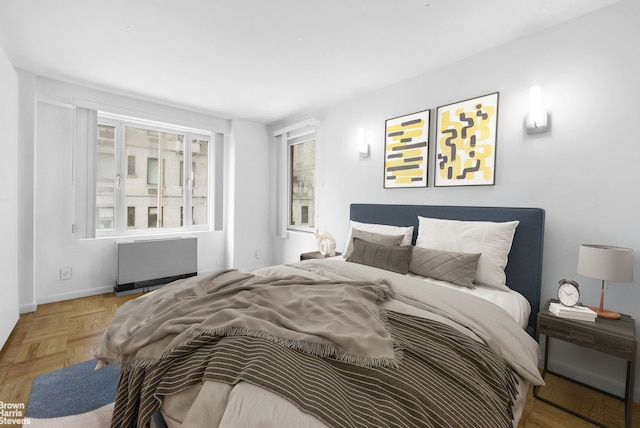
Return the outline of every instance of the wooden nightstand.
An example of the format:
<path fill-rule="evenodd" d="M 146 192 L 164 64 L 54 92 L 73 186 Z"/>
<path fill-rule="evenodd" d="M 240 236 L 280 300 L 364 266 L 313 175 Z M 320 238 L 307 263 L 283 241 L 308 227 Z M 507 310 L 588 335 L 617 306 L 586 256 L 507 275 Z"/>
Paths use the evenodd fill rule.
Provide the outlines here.
<path fill-rule="evenodd" d="M 319 259 L 329 258 L 324 256 L 318 251 L 316 251 L 312 252 L 302 253 L 300 256 L 300 260 Z M 343 254 L 336 251 L 335 255 L 337 256 Z"/>
<path fill-rule="evenodd" d="M 539 334 L 545 335 L 545 346 L 544 365 L 542 376 L 549 373 L 562 377 L 567 377 L 548 370 L 548 358 L 550 343 L 550 338 L 561 340 L 621 358 L 627 361 L 625 397 L 613 396 L 625 402 L 625 426 L 629 428 L 632 426 L 632 413 L 637 345 L 634 320 L 628 315 L 622 315 L 621 320 L 610 320 L 598 318 L 595 322 L 581 321 L 556 317 L 548 310 L 550 301 L 549 300 L 537 316 L 537 338 L 539 342 Z M 574 411 L 538 395 L 540 387 L 534 387 L 534 394 L 535 398 L 561 409 L 601 427 L 604 425 Z M 580 382 L 573 381 L 578 384 L 611 396 L 608 392 L 603 391 Z"/>

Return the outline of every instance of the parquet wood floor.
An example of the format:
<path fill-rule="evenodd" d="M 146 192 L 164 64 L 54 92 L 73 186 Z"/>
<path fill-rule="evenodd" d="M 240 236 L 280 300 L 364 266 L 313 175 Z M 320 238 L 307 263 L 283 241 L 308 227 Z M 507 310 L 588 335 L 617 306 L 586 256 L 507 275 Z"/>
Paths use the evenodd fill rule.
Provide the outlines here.
<path fill-rule="evenodd" d="M 6 344 L 0 352 L 0 401 L 7 403 L 27 403 L 34 378 L 38 375 L 92 359 L 92 353 L 99 343 L 101 335 L 120 305 L 140 294 L 118 297 L 110 293 L 43 305 L 39 305 L 36 312 L 23 314 Z M 544 394 L 552 394 L 555 400 L 563 400 L 593 418 L 611 427 L 624 427 L 623 406 L 620 401 L 574 385 L 561 379 L 548 376 Z M 530 388 L 525 408 L 518 428 L 585 428 L 593 425 L 535 399 Z M 640 428 L 640 404 L 634 404 L 633 427 Z"/>
<path fill-rule="evenodd" d="M 541 390 L 541 395 L 551 400 L 612 428 L 617 427 L 623 428 L 625 424 L 624 413 L 624 405 L 622 401 L 586 388 L 580 387 L 573 383 L 552 375 L 545 376 L 546 385 Z M 533 388 L 530 387 L 524 411 L 519 424 L 519 428 L 587 428 L 596 426 L 555 407 L 549 405 L 533 397 Z M 640 428 L 640 404 L 634 402 L 632 424 L 632 428 Z"/>
<path fill-rule="evenodd" d="M 98 345 L 102 334 L 120 305 L 140 294 L 118 297 L 111 293 L 41 305 L 32 313 L 22 314 L 7 342 L 0 352 L 0 401 L 7 403 L 27 403 L 34 378 L 39 375 L 92 359 L 92 353 Z"/>

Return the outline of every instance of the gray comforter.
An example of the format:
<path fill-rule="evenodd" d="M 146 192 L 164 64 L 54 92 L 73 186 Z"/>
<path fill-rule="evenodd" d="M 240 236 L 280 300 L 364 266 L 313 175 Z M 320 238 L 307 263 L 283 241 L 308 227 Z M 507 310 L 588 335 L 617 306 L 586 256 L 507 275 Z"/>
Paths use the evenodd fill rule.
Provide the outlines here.
<path fill-rule="evenodd" d="M 163 411 L 170 425 L 243 426 L 284 426 L 271 415 L 276 404 L 290 426 L 466 426 L 472 421 L 481 426 L 510 426 L 514 419 L 512 410 L 518 376 L 539 385 L 542 381 L 537 370 L 537 344 L 501 310 L 477 299 L 384 271 L 343 262 L 313 261 L 292 267 L 282 266 L 264 269 L 252 275 L 230 272 L 176 283 L 127 304 L 115 318 L 96 357 L 104 361 L 124 364 L 112 426 L 143 426 L 164 400 Z M 251 403 L 261 403 L 259 409 L 247 410 Z M 255 419 L 262 412 L 267 419 Z M 423 319 L 425 312 L 435 315 Z"/>

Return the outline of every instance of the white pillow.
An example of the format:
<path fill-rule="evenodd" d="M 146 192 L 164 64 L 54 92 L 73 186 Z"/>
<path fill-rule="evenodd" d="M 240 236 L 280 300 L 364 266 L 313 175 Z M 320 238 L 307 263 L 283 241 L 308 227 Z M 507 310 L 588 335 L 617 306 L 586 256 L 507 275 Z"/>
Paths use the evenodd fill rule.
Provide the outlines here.
<path fill-rule="evenodd" d="M 352 230 L 355 229 L 385 235 L 404 235 L 404 237 L 399 246 L 407 246 L 412 244 L 414 226 L 407 227 L 403 227 L 369 223 L 363 223 L 355 221 L 350 221 L 350 225 L 349 234 L 346 243 L 344 254 L 350 254 L 352 243 Z"/>
<path fill-rule="evenodd" d="M 520 221 L 499 222 L 446 220 L 422 217 L 418 217 L 419 225 L 416 246 L 444 251 L 449 251 L 469 253 L 481 253 L 476 274 L 475 283 L 499 288 L 507 290 L 505 269 L 515 232 L 515 230 Z"/>

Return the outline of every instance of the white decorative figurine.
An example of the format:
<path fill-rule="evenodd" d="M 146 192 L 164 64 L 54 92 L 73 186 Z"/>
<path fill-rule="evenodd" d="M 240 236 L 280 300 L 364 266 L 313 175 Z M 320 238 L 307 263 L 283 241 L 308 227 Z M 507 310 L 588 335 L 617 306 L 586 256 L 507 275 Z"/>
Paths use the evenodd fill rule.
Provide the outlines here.
<path fill-rule="evenodd" d="M 321 254 L 326 257 L 329 256 L 335 256 L 336 241 L 332 235 L 326 231 L 321 232 L 323 233 L 315 233 L 314 236 L 316 237 L 318 249 Z"/>

